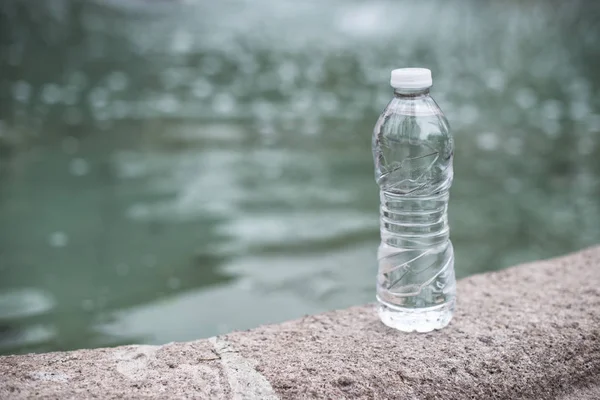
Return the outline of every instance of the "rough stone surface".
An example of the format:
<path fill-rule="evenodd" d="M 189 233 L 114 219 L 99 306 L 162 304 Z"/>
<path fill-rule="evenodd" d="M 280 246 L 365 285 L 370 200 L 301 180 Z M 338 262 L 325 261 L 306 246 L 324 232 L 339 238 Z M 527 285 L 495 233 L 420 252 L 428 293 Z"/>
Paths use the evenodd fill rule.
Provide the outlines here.
<path fill-rule="evenodd" d="M 600 246 L 565 257 L 537 262 L 497 272 L 474 276 L 460 281 L 458 311 L 450 326 L 439 332 L 424 334 L 404 334 L 383 326 L 377 319 L 372 305 L 363 306 L 311 316 L 298 320 L 200 341 L 159 346 L 136 346 L 33 355 L 0 357 L 0 399 L 48 398 L 67 399 L 102 398 L 313 399 L 544 399 L 579 400 L 600 398 Z"/>

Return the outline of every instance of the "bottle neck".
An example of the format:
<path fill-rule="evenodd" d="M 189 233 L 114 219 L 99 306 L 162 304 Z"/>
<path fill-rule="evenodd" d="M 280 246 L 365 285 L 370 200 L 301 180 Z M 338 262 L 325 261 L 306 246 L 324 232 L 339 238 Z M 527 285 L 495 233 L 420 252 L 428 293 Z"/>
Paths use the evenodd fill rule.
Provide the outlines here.
<path fill-rule="evenodd" d="M 414 89 L 400 88 L 394 88 L 394 96 L 398 98 L 403 98 L 412 99 L 425 97 L 429 96 L 430 88 L 429 87 L 425 88 L 418 88 Z"/>

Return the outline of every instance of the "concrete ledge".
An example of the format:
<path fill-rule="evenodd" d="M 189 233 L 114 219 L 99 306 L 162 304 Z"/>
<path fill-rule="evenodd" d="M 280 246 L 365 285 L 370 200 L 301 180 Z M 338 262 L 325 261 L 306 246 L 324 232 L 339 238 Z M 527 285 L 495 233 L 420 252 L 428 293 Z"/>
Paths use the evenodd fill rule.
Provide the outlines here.
<path fill-rule="evenodd" d="M 137 346 L 32 355 L 0 357 L 0 399 L 49 398 L 65 399 L 112 398 L 302 399 L 306 398 L 359 399 L 600 399 L 600 246 L 565 257 L 537 262 L 497 272 L 474 276 L 460 281 L 458 311 L 451 325 L 442 331 L 425 334 L 403 334 L 385 327 L 378 321 L 371 305 L 356 307 L 206 340 L 157 346 Z"/>

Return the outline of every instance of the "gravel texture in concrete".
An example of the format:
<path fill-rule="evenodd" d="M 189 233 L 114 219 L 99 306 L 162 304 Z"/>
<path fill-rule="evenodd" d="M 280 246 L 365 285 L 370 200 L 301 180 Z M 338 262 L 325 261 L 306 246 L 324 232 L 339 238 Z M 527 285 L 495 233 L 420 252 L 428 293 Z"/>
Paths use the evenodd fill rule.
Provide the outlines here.
<path fill-rule="evenodd" d="M 458 311 L 450 325 L 441 331 L 424 334 L 405 334 L 386 327 L 379 322 L 371 305 L 330 312 L 280 324 L 193 342 L 168 344 L 163 346 L 131 346 L 60 353 L 0 357 L 0 399 L 48 398 L 65 399 L 107 398 L 306 399 L 556 399 L 600 399 L 600 246 L 567 256 L 467 278 L 459 282 Z"/>

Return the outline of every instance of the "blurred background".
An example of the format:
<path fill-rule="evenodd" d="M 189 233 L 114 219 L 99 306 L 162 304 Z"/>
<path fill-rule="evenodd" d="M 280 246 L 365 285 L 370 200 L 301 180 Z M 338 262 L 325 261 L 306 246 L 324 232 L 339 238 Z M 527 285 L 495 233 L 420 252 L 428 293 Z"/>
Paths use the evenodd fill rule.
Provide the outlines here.
<path fill-rule="evenodd" d="M 451 192 L 450 219 L 459 277 L 576 250 L 600 242 L 600 3 L 592 1 L 471 1 L 255 0 L 249 1 L 154 0 L 2 0 L 0 12 L 0 354 L 49 351 L 133 343 L 160 343 L 195 339 L 374 300 L 378 230 L 378 189 L 374 182 L 370 145 L 373 123 L 391 97 L 389 70 L 406 66 L 428 66 L 434 73 L 433 95 L 447 115 L 456 138 L 455 183 Z"/>

